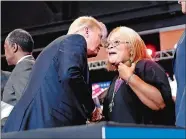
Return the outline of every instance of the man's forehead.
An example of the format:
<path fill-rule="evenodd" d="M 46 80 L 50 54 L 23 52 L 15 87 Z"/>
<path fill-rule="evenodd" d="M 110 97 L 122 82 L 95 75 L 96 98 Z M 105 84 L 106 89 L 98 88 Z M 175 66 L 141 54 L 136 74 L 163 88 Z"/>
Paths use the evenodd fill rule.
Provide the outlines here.
<path fill-rule="evenodd" d="M 7 44 L 8 42 L 7 37 L 4 42 L 4 44 Z"/>
<path fill-rule="evenodd" d="M 96 34 L 98 34 L 98 35 L 101 39 L 103 35 L 101 29 L 99 28 L 94 28 L 93 32 Z"/>
<path fill-rule="evenodd" d="M 7 38 L 6 38 L 4 42 L 4 45 L 10 45 L 10 43 Z"/>

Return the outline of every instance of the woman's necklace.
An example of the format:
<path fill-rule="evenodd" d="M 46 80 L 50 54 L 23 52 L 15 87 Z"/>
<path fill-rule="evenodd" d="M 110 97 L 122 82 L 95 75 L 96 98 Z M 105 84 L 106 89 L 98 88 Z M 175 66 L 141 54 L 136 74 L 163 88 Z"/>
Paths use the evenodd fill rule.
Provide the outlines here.
<path fill-rule="evenodd" d="M 111 102 L 109 104 L 109 110 L 111 113 L 114 106 L 114 99 L 117 92 L 119 88 L 123 82 L 123 80 L 122 79 L 118 77 L 118 78 L 115 83 L 114 92 L 113 91 Z"/>

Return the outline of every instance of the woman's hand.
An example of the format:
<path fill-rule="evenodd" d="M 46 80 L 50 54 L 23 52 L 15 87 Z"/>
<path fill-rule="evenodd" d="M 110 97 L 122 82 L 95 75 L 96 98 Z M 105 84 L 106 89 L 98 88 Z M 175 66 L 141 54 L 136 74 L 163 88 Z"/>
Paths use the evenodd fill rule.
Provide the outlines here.
<path fill-rule="evenodd" d="M 141 101 L 144 104 L 153 110 L 157 110 L 162 109 L 165 107 L 165 104 L 160 92 L 157 88 L 147 83 L 137 76 L 138 75 L 133 74 L 136 64 L 132 63 L 131 67 L 129 67 L 122 63 L 120 63 L 118 67 L 118 70 L 120 78 L 121 78 L 126 81 L 126 82 Z"/>
<path fill-rule="evenodd" d="M 136 64 L 134 63 L 132 63 L 131 67 L 129 67 L 122 63 L 119 63 L 118 67 L 119 77 L 126 81 L 129 79 L 129 78 L 134 72 Z"/>

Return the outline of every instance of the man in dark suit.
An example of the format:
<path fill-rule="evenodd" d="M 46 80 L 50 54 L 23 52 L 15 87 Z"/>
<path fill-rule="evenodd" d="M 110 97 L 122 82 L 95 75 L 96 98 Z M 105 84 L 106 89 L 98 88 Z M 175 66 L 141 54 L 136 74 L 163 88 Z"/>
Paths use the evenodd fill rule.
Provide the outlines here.
<path fill-rule="evenodd" d="M 80 17 L 74 21 L 69 28 L 68 35 L 63 36 L 56 39 L 47 46 L 40 54 L 37 59 L 32 71 L 30 79 L 26 88 L 23 96 L 17 104 L 10 115 L 3 129 L 3 132 L 17 131 L 35 129 L 42 128 L 57 127 L 79 125 L 86 124 L 87 119 L 95 112 L 95 105 L 92 99 L 91 90 L 91 85 L 89 81 L 89 73 L 87 61 L 87 57 L 93 57 L 97 55 L 99 51 L 101 43 L 102 35 L 102 28 L 97 20 L 92 17 Z"/>
<path fill-rule="evenodd" d="M 4 89 L 4 88 L 8 80 L 11 73 L 12 72 L 4 71 L 1 70 L 1 99 L 2 101 L 2 97 Z"/>
<path fill-rule="evenodd" d="M 179 127 L 185 127 L 186 129 L 186 32 L 185 30 L 181 37 L 178 43 L 177 44 L 177 48 L 176 48 L 174 69 L 176 81 L 177 81 L 177 87 L 176 104 L 176 126 Z M 180 5 L 181 3 L 182 11 L 185 15 L 186 13 L 186 1 L 182 0 L 179 0 Z"/>
<path fill-rule="evenodd" d="M 34 42 L 30 34 L 24 30 L 20 29 L 16 29 L 11 32 L 10 32 L 5 40 L 4 49 L 5 47 L 5 54 L 8 65 L 16 65 L 11 74 L 4 88 L 2 101 L 4 101 L 4 102 L 14 106 L 19 100 L 21 97 L 23 93 L 23 91 L 27 83 L 33 66 L 35 62 L 34 58 L 31 54 L 34 46 Z"/>

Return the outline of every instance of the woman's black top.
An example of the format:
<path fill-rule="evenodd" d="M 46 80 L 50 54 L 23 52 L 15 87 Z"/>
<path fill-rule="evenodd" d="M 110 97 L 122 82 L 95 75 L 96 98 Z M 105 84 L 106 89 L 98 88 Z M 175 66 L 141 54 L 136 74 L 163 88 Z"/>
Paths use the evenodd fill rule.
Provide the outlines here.
<path fill-rule="evenodd" d="M 148 60 L 141 60 L 136 64 L 135 73 L 140 78 L 147 83 L 150 84 L 155 87 L 160 91 L 166 105 L 166 107 L 162 110 L 156 111 L 152 110 L 142 103 L 141 101 L 133 91 L 130 87 L 130 86 L 123 82 L 117 92 L 114 98 L 114 105 L 112 109 L 112 112 L 110 112 L 109 107 L 109 105 L 111 102 L 114 90 L 115 82 L 118 77 L 118 75 L 114 78 L 109 89 L 106 97 L 103 104 L 103 113 L 107 121 L 112 121 L 122 123 L 129 123 L 144 124 L 165 125 L 174 125 L 175 123 L 175 107 L 173 99 L 172 100 L 171 89 L 166 74 L 162 68 L 156 63 L 152 61 Z"/>

